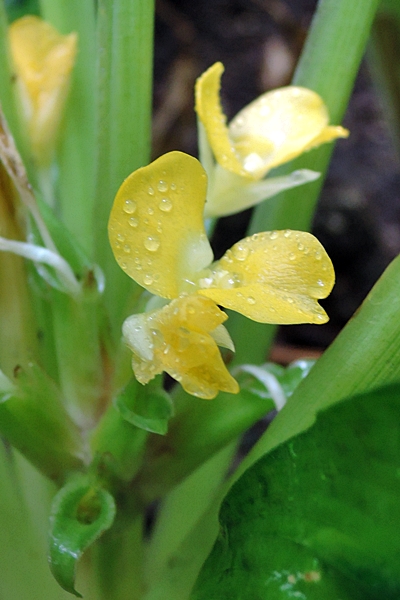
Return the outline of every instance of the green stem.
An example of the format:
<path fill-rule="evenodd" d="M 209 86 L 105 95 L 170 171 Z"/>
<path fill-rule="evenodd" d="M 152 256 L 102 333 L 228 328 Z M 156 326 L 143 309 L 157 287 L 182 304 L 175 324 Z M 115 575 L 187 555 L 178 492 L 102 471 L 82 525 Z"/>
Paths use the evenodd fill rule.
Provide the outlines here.
<path fill-rule="evenodd" d="M 42 16 L 62 33 L 78 32 L 78 52 L 73 74 L 71 88 L 67 106 L 58 158 L 59 178 L 57 184 L 58 206 L 63 221 L 69 230 L 75 234 L 77 239 L 88 255 L 93 259 L 94 245 L 94 205 L 96 200 L 94 192 L 95 128 L 95 75 L 96 52 L 95 41 L 95 8 L 93 0 L 40 0 Z"/>
<path fill-rule="evenodd" d="M 97 100 L 98 104 L 97 125 L 96 192 L 95 223 L 96 240 L 95 257 L 104 270 L 107 283 L 105 296 L 114 320 L 114 325 L 119 335 L 121 320 L 126 314 L 126 301 L 136 286 L 116 264 L 108 242 L 107 223 L 114 196 L 125 178 L 134 170 L 146 164 L 150 157 L 150 143 L 152 102 L 151 97 L 152 81 L 154 0 L 99 0 L 98 13 L 98 85 Z"/>
<path fill-rule="evenodd" d="M 385 117 L 388 123 L 388 128 L 398 154 L 400 156 L 400 83 L 399 66 L 400 44 L 400 5 L 396 2 L 383 2 L 378 13 L 373 27 L 368 57 L 376 90 L 380 96 L 385 108 Z"/>
<path fill-rule="evenodd" d="M 328 107 L 332 123 L 338 124 L 342 119 L 369 36 L 372 23 L 380 0 L 320 0 L 309 33 L 306 43 L 293 79 L 293 84 L 310 88 L 320 94 Z M 317 181 L 287 191 L 270 200 L 261 204 L 255 209 L 249 230 L 249 234 L 265 230 L 282 229 L 309 230 L 315 207 L 327 170 L 333 148 L 332 144 L 311 151 L 278 170 L 283 175 L 300 168 L 306 168 L 321 172 L 321 177 Z M 259 324 L 252 325 L 251 338 L 242 316 L 235 316 L 230 321 L 230 331 L 237 347 L 236 362 L 262 362 L 265 358 L 276 328 Z M 252 345 L 248 344 L 248 339 L 252 339 Z"/>

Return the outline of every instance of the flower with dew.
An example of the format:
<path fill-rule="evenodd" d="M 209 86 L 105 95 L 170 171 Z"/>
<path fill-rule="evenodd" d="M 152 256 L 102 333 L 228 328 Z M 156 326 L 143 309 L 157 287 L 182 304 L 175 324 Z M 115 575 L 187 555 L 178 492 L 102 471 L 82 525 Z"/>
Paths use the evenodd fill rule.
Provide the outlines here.
<path fill-rule="evenodd" d="M 328 111 L 321 97 L 313 91 L 303 87 L 289 86 L 265 93 L 240 111 L 228 125 L 220 103 L 220 79 L 225 67 L 218 61 L 199 77 L 196 83 L 195 95 L 196 99 L 195 106 L 199 121 L 200 158 L 210 178 L 210 187 L 204 214 L 211 217 L 231 214 L 247 208 L 284 190 L 316 179 L 320 174 L 306 169 L 298 170 L 287 176 L 263 179 L 272 169 L 292 160 L 304 152 L 337 138 L 348 136 L 348 131 L 340 126 L 330 126 Z"/>
<path fill-rule="evenodd" d="M 207 189 L 207 175 L 198 160 L 186 154 L 174 151 L 162 156 L 149 165 L 134 172 L 124 181 L 116 196 L 109 220 L 109 238 L 116 260 L 123 270 L 139 284 L 157 297 L 150 300 L 146 312 L 128 317 L 123 326 L 124 340 L 133 352 L 132 366 L 138 380 L 144 384 L 164 370 L 180 382 L 187 392 L 203 398 L 214 398 L 219 390 L 238 393 L 238 385 L 225 367 L 217 346 L 224 346 L 233 349 L 233 344 L 222 323 L 228 318 L 218 305 L 237 311 L 253 320 L 264 323 L 324 323 L 329 319 L 317 300 L 330 294 L 334 281 L 334 272 L 330 259 L 317 239 L 309 233 L 293 231 L 275 231 L 256 234 L 237 243 L 218 261 L 213 262 L 213 253 L 205 233 L 203 215 Z"/>
<path fill-rule="evenodd" d="M 73 33 L 66 35 L 62 35 L 48 23 L 35 16 L 25 16 L 11 24 L 9 31 L 9 40 L 12 60 L 15 73 L 17 90 L 21 108 L 21 117 L 26 128 L 28 139 L 33 157 L 38 166 L 47 166 L 52 158 L 63 113 L 65 103 L 70 85 L 71 72 L 74 65 L 77 47 L 77 35 Z"/>

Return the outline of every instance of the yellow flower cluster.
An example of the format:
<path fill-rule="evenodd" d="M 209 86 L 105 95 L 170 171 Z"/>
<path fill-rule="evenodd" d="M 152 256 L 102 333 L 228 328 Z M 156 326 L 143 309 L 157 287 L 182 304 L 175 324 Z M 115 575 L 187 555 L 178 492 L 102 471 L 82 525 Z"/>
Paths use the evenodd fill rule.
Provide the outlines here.
<path fill-rule="evenodd" d="M 227 370 L 216 346 L 234 347 L 222 323 L 227 318 L 218 305 L 237 311 L 254 320 L 265 323 L 325 323 L 328 317 L 317 301 L 328 296 L 334 282 L 334 273 L 330 259 L 317 239 L 309 233 L 292 231 L 276 231 L 256 234 L 237 243 L 218 261 L 213 262 L 213 254 L 205 232 L 203 214 L 207 189 L 207 179 L 204 169 L 196 159 L 180 152 L 170 152 L 147 166 L 137 170 L 126 179 L 117 193 L 109 220 L 109 238 L 116 260 L 125 272 L 148 291 L 163 299 L 161 308 L 129 317 L 124 324 L 123 331 L 126 342 L 133 352 L 133 368 L 138 381 L 145 383 L 164 370 L 181 383 L 185 390 L 198 397 L 213 398 L 221 390 L 233 393 L 238 392 L 238 386 Z"/>

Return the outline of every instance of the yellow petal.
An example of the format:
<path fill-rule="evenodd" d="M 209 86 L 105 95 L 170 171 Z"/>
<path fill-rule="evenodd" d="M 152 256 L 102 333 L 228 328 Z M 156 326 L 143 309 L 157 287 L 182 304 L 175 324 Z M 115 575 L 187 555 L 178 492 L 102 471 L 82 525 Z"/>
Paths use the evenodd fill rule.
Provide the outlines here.
<path fill-rule="evenodd" d="M 272 168 L 287 162 L 309 149 L 339 137 L 348 137 L 348 131 L 341 127 L 328 126 L 329 116 L 327 109 L 321 97 L 313 91 L 302 87 L 290 86 L 265 93 L 238 113 L 229 125 L 229 134 L 232 141 L 246 171 L 258 178 L 262 177 Z"/>
<path fill-rule="evenodd" d="M 207 179 L 203 168 L 195 158 L 180 152 L 170 152 L 149 165 L 134 172 L 123 183 L 116 196 L 109 220 L 109 239 L 117 262 L 126 273 L 142 286 L 154 294 L 171 299 L 176 297 L 185 289 L 191 286 L 192 274 L 210 264 L 213 258 L 212 251 L 204 230 L 203 213 L 206 195 Z"/>
<path fill-rule="evenodd" d="M 321 324 L 327 321 L 328 317 L 316 300 L 327 297 L 334 285 L 334 273 L 332 264 L 324 249 L 315 237 L 308 233 L 287 230 L 261 233 L 246 238 L 232 247 L 199 281 L 200 288 L 198 293 L 213 299 L 216 303 L 241 313 L 255 321 L 268 323 L 283 324 L 313 323 Z"/>
<path fill-rule="evenodd" d="M 125 340 L 133 353 L 132 364 L 135 375 L 139 382 L 145 384 L 158 374 L 164 371 L 179 382 L 188 393 L 203 398 L 210 399 L 215 397 L 219 391 L 236 393 L 240 390 L 237 382 L 229 373 L 224 364 L 216 343 L 211 334 L 228 318 L 211 299 L 193 295 L 178 298 L 159 310 L 129 317 L 124 323 L 123 332 Z"/>
<path fill-rule="evenodd" d="M 46 162 L 53 150 L 70 82 L 70 76 L 76 55 L 77 39 L 77 34 L 62 35 L 49 24 L 35 16 L 26 16 L 12 23 L 9 29 L 9 34 L 11 53 L 17 78 L 17 83 L 20 95 L 24 117 L 28 125 L 30 141 L 35 158 L 40 162 Z"/>
<path fill-rule="evenodd" d="M 198 115 L 205 128 L 209 142 L 218 163 L 226 169 L 239 175 L 252 178 L 252 175 L 247 172 L 243 167 L 241 160 L 237 156 L 235 148 L 230 138 L 226 122 L 226 117 L 221 109 L 219 90 L 220 92 L 220 82 L 221 76 L 224 70 L 222 63 L 218 62 L 213 65 L 198 78 L 195 88 L 195 95 L 196 103 L 195 108 Z"/>

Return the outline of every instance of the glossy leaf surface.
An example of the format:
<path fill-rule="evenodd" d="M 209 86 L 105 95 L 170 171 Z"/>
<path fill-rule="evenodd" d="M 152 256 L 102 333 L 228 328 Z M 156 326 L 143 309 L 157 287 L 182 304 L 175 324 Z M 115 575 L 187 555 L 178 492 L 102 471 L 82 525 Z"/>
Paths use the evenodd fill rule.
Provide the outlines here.
<path fill-rule="evenodd" d="M 398 468 L 400 452 L 400 385 L 395 385 L 348 399 L 320 414 L 312 427 L 262 458 L 242 476 L 227 496 L 220 515 L 221 531 L 215 546 L 200 575 L 192 600 L 277 600 L 295 598 L 306 600 L 376 600 L 381 599 L 394 600 L 400 597 L 400 541 L 395 532 L 400 524 L 400 481 Z"/>

